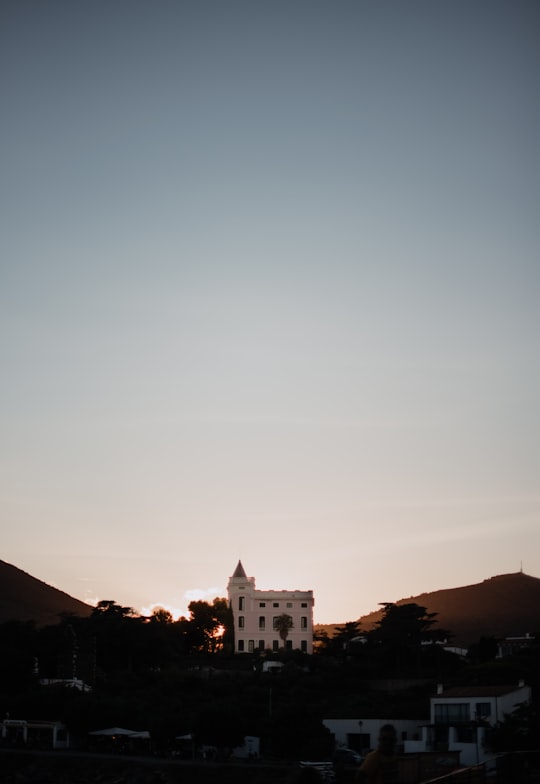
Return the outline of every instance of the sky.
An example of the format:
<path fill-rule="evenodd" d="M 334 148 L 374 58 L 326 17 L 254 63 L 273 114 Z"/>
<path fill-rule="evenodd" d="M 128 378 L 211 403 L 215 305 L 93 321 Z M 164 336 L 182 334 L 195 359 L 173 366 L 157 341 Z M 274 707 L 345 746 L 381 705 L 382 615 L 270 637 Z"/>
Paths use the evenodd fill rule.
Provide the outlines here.
<path fill-rule="evenodd" d="M 147 614 L 157 605 L 185 615 L 190 600 L 223 596 L 239 558 L 260 589 L 313 589 L 317 623 L 344 623 L 399 599 L 522 570 L 540 578 L 540 159 L 540 6 L 525 0 L 3 0 L 0 8 L 1 173 L 0 291 L 0 558 L 83 601 L 113 600 Z"/>

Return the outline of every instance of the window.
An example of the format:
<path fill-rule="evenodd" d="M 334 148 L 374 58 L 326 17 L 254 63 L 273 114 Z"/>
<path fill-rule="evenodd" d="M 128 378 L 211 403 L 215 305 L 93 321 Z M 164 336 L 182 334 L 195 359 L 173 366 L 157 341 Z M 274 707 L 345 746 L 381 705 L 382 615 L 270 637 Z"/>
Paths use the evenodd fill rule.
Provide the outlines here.
<path fill-rule="evenodd" d="M 274 602 L 273 605 L 274 608 L 278 608 L 279 606 L 279 602 Z"/>
<path fill-rule="evenodd" d="M 286 640 L 285 644 L 285 648 L 288 650 L 292 650 L 292 640 Z"/>
<path fill-rule="evenodd" d="M 434 706 L 434 715 L 435 723 L 438 724 L 452 725 L 465 723 L 470 721 L 470 707 L 468 703 L 436 703 Z"/>
<path fill-rule="evenodd" d="M 287 608 L 291 608 L 293 607 L 293 603 L 291 602 L 287 602 L 286 605 Z"/>
<path fill-rule="evenodd" d="M 244 640 L 238 640 L 238 651 L 240 652 L 244 652 Z"/>
<path fill-rule="evenodd" d="M 302 602 L 301 605 L 302 608 L 307 608 L 308 606 L 307 602 Z"/>
<path fill-rule="evenodd" d="M 275 630 L 276 629 L 276 625 L 278 616 L 274 616 L 272 620 L 273 629 Z"/>
<path fill-rule="evenodd" d="M 244 596 L 240 596 L 239 599 L 238 609 L 242 612 L 245 608 L 245 598 Z"/>
<path fill-rule="evenodd" d="M 307 642 L 306 640 L 302 640 L 301 643 L 301 651 L 303 652 L 307 652 Z"/>
<path fill-rule="evenodd" d="M 273 651 L 278 651 L 279 649 L 279 640 L 273 640 L 272 647 Z"/>
<path fill-rule="evenodd" d="M 476 703 L 475 710 L 475 720 L 489 719 L 491 715 L 491 705 L 488 701 L 484 703 Z"/>
<path fill-rule="evenodd" d="M 306 630 L 307 628 L 307 618 L 306 616 L 302 616 L 300 620 L 301 620 L 301 624 L 300 625 L 302 630 Z"/>
<path fill-rule="evenodd" d="M 259 650 L 261 650 L 261 651 L 265 649 L 265 644 L 264 640 L 259 640 Z"/>
<path fill-rule="evenodd" d="M 245 625 L 245 617 L 243 616 L 239 616 L 238 621 L 238 625 L 240 629 L 243 629 Z"/>
<path fill-rule="evenodd" d="M 253 653 L 254 651 L 254 640 L 249 640 L 248 643 L 248 652 Z"/>
<path fill-rule="evenodd" d="M 262 601 L 264 602 L 259 602 L 259 607 L 262 608 L 266 607 L 266 602 Z"/>
<path fill-rule="evenodd" d="M 264 630 L 265 628 L 265 616 L 259 616 L 259 628 L 260 630 Z"/>

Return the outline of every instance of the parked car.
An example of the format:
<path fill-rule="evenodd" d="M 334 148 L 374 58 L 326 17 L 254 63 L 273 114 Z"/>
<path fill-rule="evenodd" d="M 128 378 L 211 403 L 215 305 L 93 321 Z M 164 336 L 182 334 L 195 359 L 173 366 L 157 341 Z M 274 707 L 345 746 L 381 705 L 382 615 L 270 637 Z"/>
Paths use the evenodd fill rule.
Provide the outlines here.
<path fill-rule="evenodd" d="M 339 748 L 334 751 L 333 760 L 334 766 L 359 766 L 364 758 L 356 751 L 348 748 Z"/>

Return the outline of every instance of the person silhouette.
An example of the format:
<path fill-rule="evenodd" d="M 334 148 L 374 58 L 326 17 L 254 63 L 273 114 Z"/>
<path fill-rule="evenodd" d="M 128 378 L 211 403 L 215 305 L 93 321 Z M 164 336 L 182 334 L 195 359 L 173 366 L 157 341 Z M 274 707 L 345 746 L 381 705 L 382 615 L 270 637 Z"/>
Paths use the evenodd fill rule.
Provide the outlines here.
<path fill-rule="evenodd" d="M 395 784 L 399 781 L 398 758 L 396 752 L 397 734 L 394 726 L 390 724 L 382 725 L 379 733 L 378 744 L 377 748 L 369 753 L 360 766 L 358 772 L 357 781 L 367 784 Z"/>

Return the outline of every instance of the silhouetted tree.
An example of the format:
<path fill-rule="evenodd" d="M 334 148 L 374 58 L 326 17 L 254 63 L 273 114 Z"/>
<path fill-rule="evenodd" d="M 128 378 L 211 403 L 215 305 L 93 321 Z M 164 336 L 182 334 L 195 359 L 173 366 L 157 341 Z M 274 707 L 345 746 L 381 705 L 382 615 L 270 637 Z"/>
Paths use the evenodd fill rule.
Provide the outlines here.
<path fill-rule="evenodd" d="M 433 629 L 438 613 L 428 613 L 425 607 L 412 603 L 403 604 L 383 603 L 383 617 L 377 623 L 377 628 L 371 632 L 372 638 L 380 642 L 405 644 L 411 646 L 417 646 L 424 642 L 430 642 L 447 639 L 451 633 L 441 629 Z"/>
<path fill-rule="evenodd" d="M 130 671 L 138 669 L 142 665 L 141 656 L 143 636 L 142 629 L 147 620 L 136 614 L 132 608 L 119 605 L 111 600 L 104 600 L 99 602 L 93 610 L 89 620 L 94 637 L 96 668 L 103 674 L 109 674 L 125 670 Z"/>
<path fill-rule="evenodd" d="M 137 616 L 136 612 L 132 608 L 119 605 L 113 600 L 100 600 L 94 608 L 91 615 L 92 618 L 97 618 L 102 617 L 113 618 L 117 620 L 121 620 L 128 617 L 133 617 Z"/>
<path fill-rule="evenodd" d="M 153 610 L 152 614 L 149 619 L 151 623 L 168 624 L 173 622 L 173 617 L 171 612 L 162 607 L 158 607 Z"/>
<path fill-rule="evenodd" d="M 335 647 L 336 652 L 349 653 L 353 644 L 353 641 L 359 637 L 360 633 L 360 621 L 350 621 L 352 622 L 347 622 L 342 626 L 335 627 L 335 633 L 332 639 Z"/>
<path fill-rule="evenodd" d="M 383 616 L 374 629 L 368 633 L 368 639 L 371 645 L 375 645 L 381 650 L 382 660 L 387 666 L 394 666 L 399 673 L 405 668 L 413 668 L 418 669 L 422 644 L 446 640 L 451 636 L 449 631 L 432 628 L 436 622 L 437 613 L 428 613 L 425 607 L 412 603 L 400 604 L 384 603 Z"/>
<path fill-rule="evenodd" d="M 14 620 L 0 624 L 0 690 L 10 693 L 30 685 L 34 678 L 35 673 L 37 638 L 34 621 L 23 622 Z"/>
<path fill-rule="evenodd" d="M 212 604 L 204 601 L 192 601 L 188 607 L 190 615 L 188 632 L 190 648 L 193 650 L 212 654 L 221 649 L 223 645 L 223 637 L 231 622 L 231 615 L 227 600 L 220 598 L 215 598 Z"/>
<path fill-rule="evenodd" d="M 286 641 L 290 631 L 294 627 L 294 623 L 292 618 L 288 613 L 283 613 L 275 618 L 274 623 L 274 628 L 278 633 L 284 645 Z"/>
<path fill-rule="evenodd" d="M 493 751 L 497 752 L 510 751 L 540 750 L 540 707 L 534 703 L 530 704 L 522 703 L 511 714 L 505 715 L 504 719 L 497 723 L 490 736 L 490 745 Z"/>

